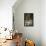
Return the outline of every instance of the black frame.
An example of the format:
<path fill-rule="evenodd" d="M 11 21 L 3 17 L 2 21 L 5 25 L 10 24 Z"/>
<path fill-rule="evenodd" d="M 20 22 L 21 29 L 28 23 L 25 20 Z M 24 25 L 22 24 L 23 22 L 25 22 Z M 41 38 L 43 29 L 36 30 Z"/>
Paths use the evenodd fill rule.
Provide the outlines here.
<path fill-rule="evenodd" d="M 24 13 L 24 26 L 33 26 L 34 18 L 33 16 L 35 15 L 32 13 Z M 30 24 L 29 25 L 29 23 L 30 23 Z"/>

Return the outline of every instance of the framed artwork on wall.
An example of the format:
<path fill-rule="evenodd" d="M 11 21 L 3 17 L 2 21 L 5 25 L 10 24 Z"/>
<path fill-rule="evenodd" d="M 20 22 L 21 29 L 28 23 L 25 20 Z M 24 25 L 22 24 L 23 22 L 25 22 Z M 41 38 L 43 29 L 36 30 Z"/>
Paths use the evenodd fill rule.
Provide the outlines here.
<path fill-rule="evenodd" d="M 33 13 L 24 13 L 24 26 L 33 26 Z"/>

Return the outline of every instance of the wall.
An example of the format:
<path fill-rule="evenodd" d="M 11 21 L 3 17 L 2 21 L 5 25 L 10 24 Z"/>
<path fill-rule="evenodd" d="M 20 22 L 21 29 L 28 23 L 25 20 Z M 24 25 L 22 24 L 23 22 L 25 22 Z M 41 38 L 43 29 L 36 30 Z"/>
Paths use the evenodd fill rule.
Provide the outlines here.
<path fill-rule="evenodd" d="M 16 1 L 16 0 L 0 0 L 0 26 L 3 26 L 4 27 L 4 26 L 9 28 L 9 27 L 12 28 L 12 16 L 11 15 L 12 15 L 12 7 Z M 42 30 L 41 30 L 41 41 L 42 41 L 42 46 L 46 46 L 46 36 L 45 35 L 46 35 L 46 0 L 41 0 L 41 23 L 43 23 L 41 25 L 42 28 L 41 28 Z M 27 36 L 26 33 L 29 32 L 28 35 L 30 32 L 32 33 L 30 34 L 32 36 L 31 39 L 32 39 L 33 36 L 35 37 L 34 39 L 35 39 L 35 41 L 37 41 L 37 38 L 36 35 L 34 36 L 34 34 L 36 32 L 37 33 L 37 32 L 40 32 L 40 31 L 37 31 L 36 29 L 34 29 L 34 27 L 33 28 L 34 30 L 36 30 L 36 31 L 32 31 L 32 27 L 27 27 L 28 28 L 24 27 L 24 23 L 23 23 L 24 20 L 23 20 L 23 18 L 21 18 L 21 17 L 24 17 L 24 16 L 20 16 L 20 14 L 19 15 L 21 19 L 23 20 L 22 22 L 19 21 L 21 24 L 23 24 L 23 25 L 21 26 L 22 27 L 22 29 L 20 28 L 20 24 L 19 24 L 19 27 L 17 28 L 17 26 L 16 27 L 18 31 L 21 29 L 21 31 L 20 32 L 25 32 L 23 33 L 24 34 L 24 36 Z M 34 4 L 34 7 L 35 7 L 35 4 Z M 22 8 L 25 8 L 26 6 Z M 33 1 L 34 3 L 35 1 Z M 16 8 L 16 6 L 14 8 Z M 19 30 L 18 28 L 20 28 Z M 27 9 L 26 10 L 24 9 L 26 11 Z M 36 2 L 37 3 L 37 1 Z M 38 4 L 40 4 L 38 3 Z M 14 9 L 14 10 L 16 10 Z M 38 19 L 39 17 L 37 19 Z M 30 29 L 28 30 L 28 29 Z M 32 2 L 32 1 L 31 1 Z M 25 4 L 24 4 L 25 5 Z M 37 5 L 38 6 L 38 5 Z M 20 9 L 21 10 L 21 9 Z M 23 11 L 23 10 L 22 10 Z M 28 11 L 29 12 L 29 11 Z M 30 11 L 31 12 L 31 11 Z M 17 15 L 17 14 L 16 15 Z M 16 18 L 16 17 L 15 17 Z M 18 18 L 18 17 L 17 17 Z M 31 28 L 31 29 L 30 28 Z M 39 30 L 39 29 L 38 29 Z M 33 36 L 32 35 L 33 35 Z M 37 35 L 38 36 L 38 35 Z M 40 38 L 40 37 L 39 37 Z M 38 42 L 37 43 L 38 43 Z"/>
<path fill-rule="evenodd" d="M 29 39 L 34 40 L 36 45 L 37 46 L 41 46 L 41 33 L 40 35 L 41 29 L 41 14 L 40 16 L 41 10 L 41 1 L 39 0 L 24 0 L 18 5 L 16 4 L 19 4 L 17 3 L 16 3 L 13 8 L 14 15 L 15 23 L 15 29 L 19 30 L 18 31 L 18 32 L 22 32 L 23 34 L 23 36 L 26 40 L 26 38 Z M 24 27 L 24 13 L 34 13 L 34 26 L 32 27 Z M 17 5 L 17 6 L 16 8 L 15 6 Z"/>
<path fill-rule="evenodd" d="M 12 8 L 13 4 L 17 1 L 15 0 L 0 0 L 0 27 L 6 27 L 10 29 L 12 29 Z"/>
<path fill-rule="evenodd" d="M 42 0 L 41 3 L 41 38 L 42 46 L 46 46 L 46 0 Z"/>

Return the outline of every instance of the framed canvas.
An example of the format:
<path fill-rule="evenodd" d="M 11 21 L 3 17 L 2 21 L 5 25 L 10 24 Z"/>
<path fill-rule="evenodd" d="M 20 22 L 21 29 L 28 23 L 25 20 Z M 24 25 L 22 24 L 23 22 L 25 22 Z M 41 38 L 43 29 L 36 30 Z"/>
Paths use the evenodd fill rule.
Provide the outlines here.
<path fill-rule="evenodd" d="M 33 13 L 24 13 L 24 26 L 33 26 Z"/>

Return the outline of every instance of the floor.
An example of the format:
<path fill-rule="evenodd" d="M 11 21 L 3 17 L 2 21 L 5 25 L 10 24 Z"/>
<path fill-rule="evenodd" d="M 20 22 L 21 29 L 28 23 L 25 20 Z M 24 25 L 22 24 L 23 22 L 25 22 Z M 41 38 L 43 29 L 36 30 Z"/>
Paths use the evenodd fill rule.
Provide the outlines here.
<path fill-rule="evenodd" d="M 5 40 L 7 41 L 1 44 L 3 45 L 0 45 L 1 46 L 16 46 L 15 43 L 15 39 L 11 40 Z"/>
<path fill-rule="evenodd" d="M 22 41 L 22 37 L 20 37 L 19 35 L 16 36 L 16 35 L 14 37 L 12 37 L 13 39 L 10 40 L 3 39 L 2 38 L 0 39 L 0 46 L 16 46 L 17 45 L 17 46 L 20 44 L 20 46 L 23 46 L 23 44 L 22 44 L 21 40 Z M 4 43 L 3 41 L 5 41 Z M 19 41 L 17 42 L 17 41 Z M 16 43 L 17 42 L 17 44 Z M 19 42 L 19 44 L 18 43 Z M 3 43 L 2 42 L 3 42 Z"/>

